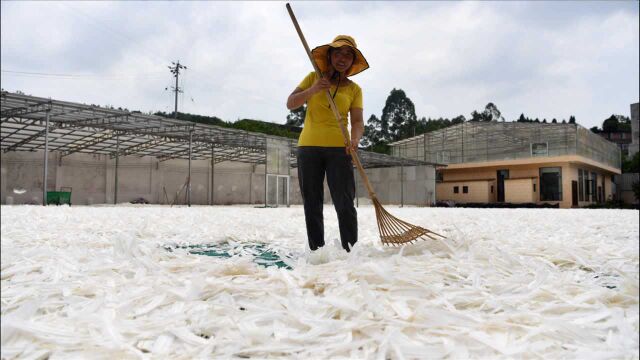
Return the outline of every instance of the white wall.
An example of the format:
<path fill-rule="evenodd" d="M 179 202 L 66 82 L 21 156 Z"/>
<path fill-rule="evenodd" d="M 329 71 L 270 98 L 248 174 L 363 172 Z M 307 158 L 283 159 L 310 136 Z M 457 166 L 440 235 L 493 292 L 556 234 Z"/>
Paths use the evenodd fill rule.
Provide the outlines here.
<path fill-rule="evenodd" d="M 49 157 L 47 187 L 49 191 L 59 190 L 63 187 L 72 187 L 72 205 L 113 203 L 115 194 L 115 160 L 106 155 L 75 154 L 65 157 L 56 152 L 50 152 Z M 175 159 L 161 162 L 151 157 L 126 156 L 119 159 L 118 172 L 118 202 L 128 202 L 141 197 L 152 203 L 166 204 L 172 202 L 187 180 L 188 161 Z M 403 177 L 400 168 L 371 169 L 366 170 L 372 186 L 382 204 L 428 205 L 435 202 L 435 171 L 432 166 L 405 167 Z M 1 179 L 0 190 L 1 204 L 42 204 L 43 151 L 31 152 L 13 152 L 1 154 L 0 169 Z M 265 182 L 264 166 L 234 162 L 224 162 L 214 165 L 213 194 L 215 204 L 264 204 Z M 193 160 L 192 165 L 192 204 L 209 204 L 212 193 L 211 176 L 211 162 L 207 160 Z M 301 204 L 298 182 L 297 169 L 291 169 L 290 188 L 290 204 Z M 367 193 L 361 178 L 357 175 L 358 197 L 366 199 Z M 181 193 L 176 204 L 185 204 L 185 189 Z M 325 202 L 330 204 L 331 198 L 325 181 Z"/>

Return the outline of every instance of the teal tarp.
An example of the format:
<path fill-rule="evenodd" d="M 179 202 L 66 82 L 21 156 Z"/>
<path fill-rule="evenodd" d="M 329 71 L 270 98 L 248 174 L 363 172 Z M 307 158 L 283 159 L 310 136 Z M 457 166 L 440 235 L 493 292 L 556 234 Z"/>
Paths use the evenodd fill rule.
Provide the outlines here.
<path fill-rule="evenodd" d="M 218 244 L 209 244 L 197 245 L 179 246 L 179 248 L 189 249 L 189 252 L 193 254 L 224 258 L 229 258 L 236 254 L 240 256 L 252 256 L 254 263 L 265 267 L 274 266 L 281 268 L 291 269 L 291 267 L 284 262 L 279 254 L 265 244 L 258 243 L 250 244 L 240 244 L 234 245 L 227 243 L 220 243 Z"/>

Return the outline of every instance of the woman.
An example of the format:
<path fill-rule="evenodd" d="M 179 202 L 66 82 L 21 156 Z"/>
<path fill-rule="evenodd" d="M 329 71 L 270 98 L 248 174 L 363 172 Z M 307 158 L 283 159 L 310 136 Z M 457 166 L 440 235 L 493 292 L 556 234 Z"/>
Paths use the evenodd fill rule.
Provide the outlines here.
<path fill-rule="evenodd" d="M 353 202 L 355 195 L 355 184 L 350 152 L 356 150 L 364 130 L 362 91 L 360 87 L 347 78 L 368 69 L 368 62 L 357 48 L 354 38 L 344 35 L 339 35 L 329 44 L 317 47 L 312 50 L 312 56 L 324 76 L 320 79 L 315 72 L 309 73 L 287 99 L 287 106 L 290 110 L 298 108 L 306 102 L 307 107 L 303 130 L 298 141 L 298 169 L 299 183 L 304 205 L 305 217 L 309 247 L 313 252 L 324 245 L 323 206 L 323 183 L 325 174 L 338 219 L 342 246 L 348 253 L 357 241 L 357 215 Z M 345 146 L 345 141 L 336 118 L 329 104 L 326 93 L 329 89 L 346 129 L 349 115 L 351 123 L 350 146 Z"/>

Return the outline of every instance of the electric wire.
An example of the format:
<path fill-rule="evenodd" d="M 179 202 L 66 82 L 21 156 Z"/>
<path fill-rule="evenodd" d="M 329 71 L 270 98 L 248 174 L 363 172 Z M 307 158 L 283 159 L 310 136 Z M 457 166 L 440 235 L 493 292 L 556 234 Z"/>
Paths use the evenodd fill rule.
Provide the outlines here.
<path fill-rule="evenodd" d="M 62 78 L 85 79 L 89 78 L 112 79 L 120 79 L 143 78 L 155 78 L 166 77 L 165 72 L 153 72 L 133 74 L 75 74 L 57 73 L 35 72 L 8 70 L 0 70 L 1 72 L 10 76 L 34 77 L 47 78 Z"/>

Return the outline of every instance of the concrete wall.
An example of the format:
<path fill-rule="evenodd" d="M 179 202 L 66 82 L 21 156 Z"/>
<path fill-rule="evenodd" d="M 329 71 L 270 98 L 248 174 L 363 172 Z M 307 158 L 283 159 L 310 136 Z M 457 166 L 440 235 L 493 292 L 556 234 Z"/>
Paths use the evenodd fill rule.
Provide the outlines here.
<path fill-rule="evenodd" d="M 469 180 L 467 181 L 450 181 L 437 184 L 437 196 L 438 200 L 449 200 L 458 203 L 484 203 L 493 202 L 493 195 L 491 192 L 491 186 L 495 184 L 495 181 L 485 180 Z M 465 194 L 463 190 L 466 185 L 468 192 Z M 453 192 L 456 186 L 458 189 L 458 193 Z"/>
<path fill-rule="evenodd" d="M 402 167 L 371 169 L 366 170 L 367 175 L 375 193 L 382 204 L 399 204 L 423 206 L 429 206 L 435 203 L 436 199 L 435 182 L 435 168 L 431 166 L 415 166 L 413 167 Z M 359 174 L 356 175 L 357 189 L 357 196 L 360 198 L 367 198 L 367 191 Z"/>
<path fill-rule="evenodd" d="M 534 193 L 534 183 L 537 183 L 537 178 L 521 178 L 519 179 L 507 179 L 504 181 L 505 193 L 505 202 L 512 203 L 529 203 L 536 202 L 538 198 L 538 189 L 537 185 Z"/>
<path fill-rule="evenodd" d="M 632 144 L 629 145 L 629 157 L 633 157 L 639 150 L 640 134 L 640 124 L 639 126 L 640 118 L 640 103 L 636 103 L 630 105 L 632 136 Z"/>
<path fill-rule="evenodd" d="M 161 204 L 171 203 L 186 204 L 186 190 L 184 186 L 187 179 L 188 160 L 171 160 L 160 162 L 155 158 L 128 156 L 119 158 L 117 203 L 128 202 L 141 197 L 152 203 Z M 191 204 L 210 204 L 212 195 L 214 204 L 264 204 L 265 188 L 265 166 L 233 162 L 225 162 L 214 165 L 212 178 L 211 162 L 207 160 L 193 160 L 192 165 L 192 185 Z M 85 205 L 115 202 L 115 160 L 105 155 L 75 154 L 65 157 L 56 152 L 51 152 L 48 157 L 49 161 L 47 187 L 49 191 L 59 190 L 64 187 L 72 187 L 72 205 Z M 372 169 L 367 171 L 372 186 L 382 204 L 431 205 L 435 200 L 435 171 L 433 167 L 415 167 Z M 43 152 L 12 152 L 0 155 L 0 194 L 2 204 L 42 204 Z M 290 204 L 302 204 L 298 183 L 297 169 L 291 169 L 290 180 Z M 357 193 L 359 198 L 367 198 L 367 193 L 361 178 L 357 175 Z M 331 198 L 325 180 L 325 202 L 330 204 Z"/>
<path fill-rule="evenodd" d="M 628 204 L 638 204 L 638 200 L 636 198 L 632 188 L 633 184 L 640 181 L 640 173 L 625 173 L 616 176 L 617 188 L 617 195 L 619 199 Z"/>

